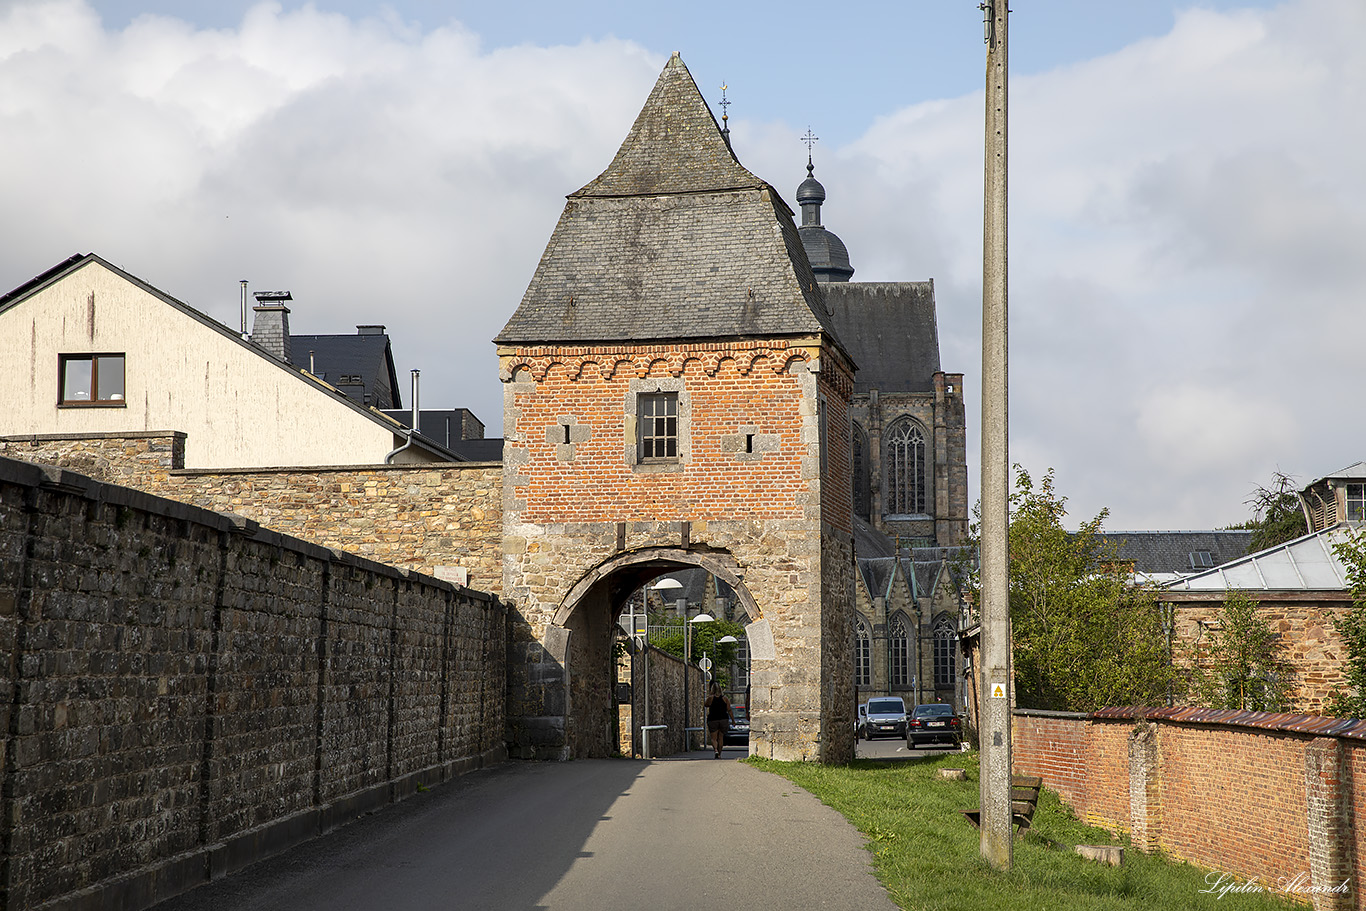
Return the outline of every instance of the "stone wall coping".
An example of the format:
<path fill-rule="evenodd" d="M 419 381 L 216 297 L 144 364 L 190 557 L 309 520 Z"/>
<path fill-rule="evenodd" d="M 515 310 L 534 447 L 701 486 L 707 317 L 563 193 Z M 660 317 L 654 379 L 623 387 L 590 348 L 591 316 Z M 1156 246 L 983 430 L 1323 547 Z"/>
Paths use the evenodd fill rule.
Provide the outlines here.
<path fill-rule="evenodd" d="M 1108 707 L 1088 715 L 1070 716 L 1101 721 L 1129 721 L 1146 720 L 1248 729 L 1366 740 L 1366 720 L 1338 718 L 1289 713 L 1274 713 L 1192 707 L 1149 708 L 1145 707 Z"/>
<path fill-rule="evenodd" d="M 1324 589 L 1244 590 L 1250 599 L 1259 603 L 1277 603 L 1284 602 L 1292 604 L 1311 605 L 1323 602 L 1338 602 L 1351 603 L 1354 599 L 1350 589 Z M 1228 597 L 1229 591 L 1225 589 L 1211 590 L 1162 590 L 1157 593 L 1159 602 L 1173 604 L 1190 605 L 1205 603 L 1222 604 Z"/>
<path fill-rule="evenodd" d="M 32 434 L 12 435 L 0 435 L 0 442 L 41 442 L 120 439 L 142 439 L 165 438 L 185 439 L 187 435 L 180 431 L 165 430 L 163 431 L 133 431 Z"/>
<path fill-rule="evenodd" d="M 168 474 L 173 477 L 191 477 L 245 475 L 344 472 L 366 472 L 381 471 L 394 472 L 409 471 L 456 470 L 460 471 L 476 469 L 501 468 L 503 463 L 496 461 L 478 462 L 448 462 L 334 465 L 328 466 L 277 466 L 242 468 L 190 468 L 169 470 Z"/>
<path fill-rule="evenodd" d="M 9 483 L 35 491 L 45 489 L 80 496 L 86 499 L 134 509 L 171 519 L 197 523 L 218 531 L 245 535 L 261 543 L 330 563 L 352 567 L 411 583 L 464 594 L 472 600 L 490 603 L 496 600 L 491 594 L 467 588 L 432 576 L 374 561 L 345 551 L 321 546 L 262 527 L 257 522 L 232 513 L 221 513 L 125 487 L 100 482 L 71 470 L 21 461 L 0 456 L 0 483 Z"/>

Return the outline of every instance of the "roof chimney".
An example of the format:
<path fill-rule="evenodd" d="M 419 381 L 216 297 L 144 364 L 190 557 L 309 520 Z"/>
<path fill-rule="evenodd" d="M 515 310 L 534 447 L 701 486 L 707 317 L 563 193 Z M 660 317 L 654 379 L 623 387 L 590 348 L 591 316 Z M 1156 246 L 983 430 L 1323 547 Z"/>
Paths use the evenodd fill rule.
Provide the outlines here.
<path fill-rule="evenodd" d="M 291 354 L 288 316 L 290 312 L 284 301 L 292 301 L 292 294 L 287 291 L 261 291 L 252 293 L 258 304 L 253 308 L 255 313 L 251 338 L 254 343 L 279 360 L 289 363 Z"/>

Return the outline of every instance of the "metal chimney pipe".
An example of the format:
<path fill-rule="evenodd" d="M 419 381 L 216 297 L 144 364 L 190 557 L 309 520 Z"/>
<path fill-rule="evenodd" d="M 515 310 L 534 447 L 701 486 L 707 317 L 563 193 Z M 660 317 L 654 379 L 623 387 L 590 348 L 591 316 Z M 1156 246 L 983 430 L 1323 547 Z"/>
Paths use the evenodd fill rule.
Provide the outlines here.
<path fill-rule="evenodd" d="M 248 280 L 240 280 L 241 292 L 241 334 L 244 339 L 248 338 Z"/>
<path fill-rule="evenodd" d="M 420 369 L 411 369 L 412 385 L 412 412 L 411 427 L 414 432 L 419 431 L 419 419 L 420 415 L 419 402 L 419 383 Z"/>

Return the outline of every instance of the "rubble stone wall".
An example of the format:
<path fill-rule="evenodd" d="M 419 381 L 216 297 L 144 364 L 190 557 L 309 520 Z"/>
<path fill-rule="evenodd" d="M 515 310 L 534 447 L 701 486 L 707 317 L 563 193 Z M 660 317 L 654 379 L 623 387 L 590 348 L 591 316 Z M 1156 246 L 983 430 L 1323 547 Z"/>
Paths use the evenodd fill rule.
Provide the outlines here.
<path fill-rule="evenodd" d="M 0 910 L 13 911 L 57 903 L 66 908 L 141 908 L 297 843 L 428 785 L 504 757 L 507 617 L 501 602 L 489 595 L 267 531 L 252 522 L 91 480 L 72 472 L 0 458 L 0 846 Z"/>

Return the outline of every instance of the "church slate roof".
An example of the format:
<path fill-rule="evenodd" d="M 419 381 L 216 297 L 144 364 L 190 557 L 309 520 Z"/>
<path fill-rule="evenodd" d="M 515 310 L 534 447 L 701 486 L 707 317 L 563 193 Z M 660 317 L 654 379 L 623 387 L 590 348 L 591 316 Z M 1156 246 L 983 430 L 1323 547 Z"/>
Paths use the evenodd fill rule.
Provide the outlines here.
<path fill-rule="evenodd" d="M 1248 530 L 1214 530 L 1210 531 L 1112 531 L 1099 534 L 1099 539 L 1116 546 L 1118 558 L 1133 562 L 1135 571 L 1142 573 L 1190 573 L 1208 566 L 1217 566 L 1240 558 L 1248 553 L 1251 542 L 1252 532 Z M 1192 556 L 1201 553 L 1209 554 L 1209 563 L 1201 565 L 1200 558 Z"/>
<path fill-rule="evenodd" d="M 933 375 L 940 370 L 933 280 L 922 282 L 869 282 L 825 283 L 821 285 L 827 307 L 837 335 L 859 369 L 855 378 L 855 393 L 865 393 L 875 387 L 881 392 L 933 392 Z"/>
<path fill-rule="evenodd" d="M 570 197 L 520 305 L 495 340 L 498 344 L 546 344 L 827 334 L 837 338 L 789 209 L 776 190 L 739 165 L 680 57 L 673 55 L 609 168 Z"/>

